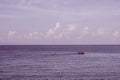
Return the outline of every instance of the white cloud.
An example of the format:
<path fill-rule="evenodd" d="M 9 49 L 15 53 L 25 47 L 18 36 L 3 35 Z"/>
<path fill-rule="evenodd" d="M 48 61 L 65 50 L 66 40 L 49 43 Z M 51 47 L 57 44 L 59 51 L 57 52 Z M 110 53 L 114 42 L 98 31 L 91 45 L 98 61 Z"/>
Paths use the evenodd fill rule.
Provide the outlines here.
<path fill-rule="evenodd" d="M 77 25 L 75 24 L 68 24 L 70 25 L 65 25 L 67 26 L 62 29 L 63 30 L 58 36 L 62 37 L 60 38 L 68 39 L 75 36 L 75 35 L 77 31 Z"/>
<path fill-rule="evenodd" d="M 71 24 L 69 25 L 68 26 L 68 31 L 75 31 L 77 27 L 76 25 Z"/>
<path fill-rule="evenodd" d="M 63 37 L 63 33 L 62 32 L 54 36 L 55 39 L 61 39 Z"/>
<path fill-rule="evenodd" d="M 23 35 L 24 38 L 27 39 L 39 40 L 40 39 L 43 37 L 43 33 L 39 32 L 30 32 L 28 33 Z"/>
<path fill-rule="evenodd" d="M 97 34 L 99 35 L 103 35 L 105 32 L 103 28 L 101 28 L 97 30 Z"/>
<path fill-rule="evenodd" d="M 77 25 L 73 24 L 67 24 L 69 25 L 65 25 L 64 27 L 58 27 L 60 28 L 54 31 L 56 32 L 52 34 L 54 35 L 52 35 L 54 39 L 71 39 L 69 38 L 74 37 L 75 33 L 76 35 Z"/>
<path fill-rule="evenodd" d="M 94 29 L 94 31 L 92 33 L 93 36 L 100 36 L 105 35 L 105 29 L 103 28 L 96 28 L 98 29 Z M 107 32 L 107 31 L 106 30 L 106 32 Z"/>
<path fill-rule="evenodd" d="M 120 31 L 117 30 L 112 33 L 112 34 L 115 38 L 119 38 L 120 36 Z"/>
<path fill-rule="evenodd" d="M 28 35 L 28 38 L 32 39 L 33 35 L 34 34 L 30 32 Z"/>
<path fill-rule="evenodd" d="M 91 34 L 89 29 L 86 25 L 85 27 L 80 27 L 82 28 L 77 30 L 78 32 L 78 34 L 76 38 L 79 39 L 83 39 L 85 37 L 89 36 Z"/>
<path fill-rule="evenodd" d="M 55 25 L 55 27 L 48 30 L 45 36 L 45 38 L 52 37 L 56 34 L 57 30 L 59 30 L 60 26 L 60 22 L 57 22 Z"/>
<path fill-rule="evenodd" d="M 88 27 L 84 27 L 84 29 L 82 31 L 82 35 L 86 35 L 90 32 L 88 30 L 90 29 Z"/>
<path fill-rule="evenodd" d="M 56 25 L 55 29 L 61 28 L 60 27 L 60 22 L 57 22 Z"/>
<path fill-rule="evenodd" d="M 87 25 L 85 28 L 84 26 L 84 30 L 88 30 L 88 29 Z"/>
<path fill-rule="evenodd" d="M 10 30 L 8 33 L 8 37 L 11 38 L 15 37 L 16 33 L 16 31 L 14 31 Z"/>
<path fill-rule="evenodd" d="M 67 26 L 62 27 L 60 22 L 58 22 L 54 25 L 56 26 L 52 28 L 47 31 L 45 37 L 43 38 L 48 38 L 57 39 L 61 39 L 62 38 L 67 39 L 71 37 L 74 37 L 74 33 L 77 33 L 75 32 L 77 29 L 77 25 L 73 24 L 65 25 Z"/>
<path fill-rule="evenodd" d="M 49 29 L 45 36 L 45 38 L 49 37 L 55 34 L 55 30 L 53 29 Z"/>
<path fill-rule="evenodd" d="M 34 39 L 36 40 L 38 40 L 42 37 L 42 33 L 36 32 L 34 32 Z"/>

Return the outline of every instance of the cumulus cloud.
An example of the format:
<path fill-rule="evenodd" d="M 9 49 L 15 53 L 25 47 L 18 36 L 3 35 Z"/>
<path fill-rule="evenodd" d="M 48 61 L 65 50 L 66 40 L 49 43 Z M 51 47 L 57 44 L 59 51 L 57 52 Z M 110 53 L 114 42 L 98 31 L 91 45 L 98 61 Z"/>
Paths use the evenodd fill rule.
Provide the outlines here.
<path fill-rule="evenodd" d="M 11 31 L 11 29 L 8 33 L 8 38 L 11 39 L 15 40 L 13 39 L 18 40 L 39 40 L 43 38 L 43 34 L 44 33 L 40 32 L 35 31 L 37 32 L 33 32 L 21 33 L 19 31 L 19 33 L 15 31 Z"/>
<path fill-rule="evenodd" d="M 34 40 L 38 40 L 42 38 L 43 34 L 44 33 L 38 32 L 30 32 L 28 33 L 23 35 L 23 36 L 25 39 Z"/>
<path fill-rule="evenodd" d="M 64 36 L 63 32 L 59 33 L 53 37 L 55 38 L 53 39 L 60 39 Z"/>
<path fill-rule="evenodd" d="M 86 26 L 85 26 L 82 31 L 82 35 L 86 35 L 90 32 L 88 30 L 90 29 Z"/>
<path fill-rule="evenodd" d="M 45 34 L 45 38 L 49 37 L 55 34 L 55 30 L 53 29 L 49 29 L 46 35 Z"/>
<path fill-rule="evenodd" d="M 61 28 L 60 27 L 60 22 L 57 22 L 56 25 L 55 29 Z"/>
<path fill-rule="evenodd" d="M 71 37 L 74 37 L 74 35 L 76 32 L 75 31 L 76 31 L 77 27 L 75 24 L 68 24 L 68 25 L 60 26 L 60 23 L 56 23 L 56 28 L 53 28 L 52 30 L 50 28 L 51 32 L 49 31 L 52 34 L 52 38 L 54 38 L 54 39 L 70 39 Z M 59 27 L 57 27 L 58 25 Z M 56 28 L 58 28 L 56 29 Z"/>
<path fill-rule="evenodd" d="M 118 40 L 120 39 L 120 32 L 119 30 L 115 30 L 113 31 L 115 32 L 111 32 L 114 30 L 107 30 L 109 29 L 101 27 L 97 28 L 91 28 L 88 26 L 82 26 L 71 24 L 61 26 L 61 23 L 60 22 L 56 22 L 54 27 L 51 28 L 46 31 L 48 32 L 42 32 L 36 31 L 32 32 L 20 33 L 13 30 L 9 30 L 8 35 L 10 39 L 11 37 L 11 40 L 19 40 L 23 41 L 21 40 L 25 41 L 23 40 L 30 41 L 34 41 L 34 40 L 38 41 L 42 40 L 40 41 L 44 40 L 42 41 L 47 40 L 45 41 L 50 40 L 56 41 L 59 40 L 66 40 L 66 41 L 70 39 L 72 42 L 72 39 L 76 40 L 77 42 L 77 40 L 82 41 L 89 39 L 92 41 L 92 40 L 96 40 L 100 41 L 101 39 L 101 41 L 106 39 L 106 38 Z M 111 35 L 112 34 L 112 37 Z"/>
<path fill-rule="evenodd" d="M 26 38 L 31 39 L 33 38 L 33 33 L 29 32 L 27 36 L 26 34 Z"/>
<path fill-rule="evenodd" d="M 69 24 L 71 25 L 68 25 L 68 31 L 75 31 L 77 27 L 77 26 L 73 24 Z"/>
<path fill-rule="evenodd" d="M 72 24 L 61 26 L 61 23 L 60 22 L 56 22 L 55 27 L 49 29 L 46 33 L 45 38 L 50 38 L 57 39 L 61 39 L 62 38 L 67 39 L 74 36 L 74 34 L 77 28 L 77 25 L 73 24 Z"/>
<path fill-rule="evenodd" d="M 112 34 L 115 38 L 119 38 L 120 36 L 120 31 L 117 30 L 112 33 Z"/>
<path fill-rule="evenodd" d="M 86 26 L 82 26 L 84 27 L 80 27 L 82 28 L 77 30 L 78 32 L 77 39 L 83 39 L 85 37 L 89 36 L 91 33 L 88 27 Z"/>
<path fill-rule="evenodd" d="M 92 36 L 100 36 L 105 35 L 105 32 L 108 32 L 103 28 L 97 28 L 96 30 L 95 28 L 93 32 L 92 30 Z"/>
<path fill-rule="evenodd" d="M 106 31 L 102 28 L 98 28 L 100 29 L 97 29 L 97 34 L 99 35 L 103 35 L 105 32 Z"/>
<path fill-rule="evenodd" d="M 15 37 L 16 33 L 16 31 L 14 31 L 10 30 L 8 33 L 8 38 L 12 38 Z"/>
<path fill-rule="evenodd" d="M 56 32 L 60 27 L 60 22 L 57 22 L 55 25 L 55 27 L 48 30 L 45 36 L 45 38 L 52 37 L 56 34 Z"/>

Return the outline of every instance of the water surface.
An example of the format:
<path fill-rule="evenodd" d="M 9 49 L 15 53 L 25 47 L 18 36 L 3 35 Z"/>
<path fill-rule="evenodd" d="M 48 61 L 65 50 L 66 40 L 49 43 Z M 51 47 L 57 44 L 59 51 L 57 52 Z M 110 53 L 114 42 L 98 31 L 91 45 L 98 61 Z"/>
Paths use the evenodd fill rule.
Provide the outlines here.
<path fill-rule="evenodd" d="M 120 80 L 120 46 L 77 46 L 73 45 L 75 46 L 0 46 L 0 79 L 3 80 Z M 85 55 L 79 55 L 75 53 L 78 51 L 81 50 L 85 51 Z"/>

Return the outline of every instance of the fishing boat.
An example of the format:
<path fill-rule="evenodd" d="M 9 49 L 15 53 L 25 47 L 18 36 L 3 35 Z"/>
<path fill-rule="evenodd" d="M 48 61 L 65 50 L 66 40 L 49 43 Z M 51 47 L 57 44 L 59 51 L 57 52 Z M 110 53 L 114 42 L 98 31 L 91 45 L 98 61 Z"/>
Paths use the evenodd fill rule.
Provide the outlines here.
<path fill-rule="evenodd" d="M 82 51 L 78 51 L 77 54 L 83 55 L 86 54 Z"/>

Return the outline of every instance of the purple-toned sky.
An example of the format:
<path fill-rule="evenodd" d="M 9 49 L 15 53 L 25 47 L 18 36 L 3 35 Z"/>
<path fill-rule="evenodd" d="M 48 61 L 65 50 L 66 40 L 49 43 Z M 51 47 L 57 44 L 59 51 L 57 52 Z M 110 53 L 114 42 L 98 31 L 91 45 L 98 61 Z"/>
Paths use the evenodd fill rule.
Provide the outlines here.
<path fill-rule="evenodd" d="M 76 45 L 85 44 L 120 44 L 120 0 L 0 0 L 0 44 L 49 44 L 78 44 Z"/>

